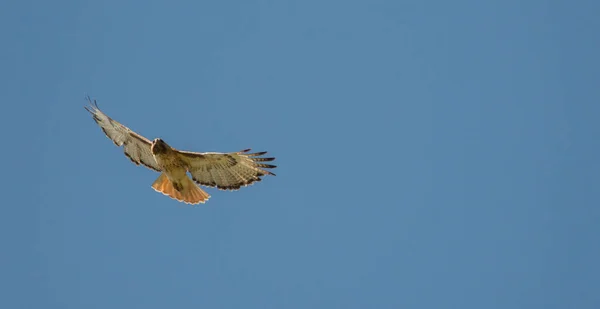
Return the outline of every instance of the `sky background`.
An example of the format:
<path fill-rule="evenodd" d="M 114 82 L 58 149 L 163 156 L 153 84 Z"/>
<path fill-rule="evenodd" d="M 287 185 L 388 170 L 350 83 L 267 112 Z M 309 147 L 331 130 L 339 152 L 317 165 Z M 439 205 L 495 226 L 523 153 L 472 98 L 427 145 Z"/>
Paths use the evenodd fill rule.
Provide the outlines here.
<path fill-rule="evenodd" d="M 5 1 L 0 2 L 0 89 L 3 169 L 0 220 L 0 308 L 146 308 L 504 308 L 600 308 L 600 163 L 600 86 L 600 2 L 592 0 L 571 1 L 313 0 L 291 1 L 246 0 L 228 1 Z M 234 193 L 209 189 L 210 202 L 194 208 L 154 192 L 150 186 L 159 174 L 133 164 L 102 133 L 84 109 L 86 95 L 92 96 L 109 116 L 151 139 L 160 137 L 176 148 L 194 151 L 268 150 L 277 160 L 276 176 Z"/>

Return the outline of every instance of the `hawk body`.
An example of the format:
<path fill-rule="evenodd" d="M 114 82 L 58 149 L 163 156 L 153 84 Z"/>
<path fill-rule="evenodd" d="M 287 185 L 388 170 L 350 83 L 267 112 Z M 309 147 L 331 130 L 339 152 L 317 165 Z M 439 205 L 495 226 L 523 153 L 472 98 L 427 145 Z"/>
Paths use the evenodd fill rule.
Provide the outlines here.
<path fill-rule="evenodd" d="M 183 190 L 185 178 L 188 178 L 186 173 L 185 162 L 178 157 L 173 149 L 161 139 L 156 138 L 151 144 L 151 151 L 157 164 L 176 190 L 179 191 Z"/>
<path fill-rule="evenodd" d="M 276 168 L 276 165 L 261 163 L 275 160 L 271 157 L 260 157 L 267 152 L 248 153 L 251 149 L 230 153 L 219 153 L 215 152 L 205 153 L 182 151 L 173 148 L 159 138 L 152 141 L 138 134 L 104 114 L 98 107 L 95 100 L 87 109 L 105 134 L 109 138 L 118 146 L 123 146 L 125 155 L 136 165 L 142 165 L 162 173 L 152 185 L 153 189 L 179 201 L 191 204 L 204 203 L 210 196 L 194 183 L 224 190 L 235 190 L 261 180 L 262 175 L 276 175 L 266 169 Z M 187 176 L 188 171 L 192 178 Z"/>

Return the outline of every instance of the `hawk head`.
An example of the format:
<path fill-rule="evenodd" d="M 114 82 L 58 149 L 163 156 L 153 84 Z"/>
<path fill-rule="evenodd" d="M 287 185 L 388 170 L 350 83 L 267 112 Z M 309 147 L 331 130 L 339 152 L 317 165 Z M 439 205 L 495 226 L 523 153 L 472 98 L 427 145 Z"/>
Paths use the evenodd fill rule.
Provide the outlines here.
<path fill-rule="evenodd" d="M 171 148 L 168 144 L 165 143 L 162 139 L 158 138 L 157 138 L 153 140 L 151 147 L 151 151 L 153 155 L 160 154 L 168 152 Z"/>

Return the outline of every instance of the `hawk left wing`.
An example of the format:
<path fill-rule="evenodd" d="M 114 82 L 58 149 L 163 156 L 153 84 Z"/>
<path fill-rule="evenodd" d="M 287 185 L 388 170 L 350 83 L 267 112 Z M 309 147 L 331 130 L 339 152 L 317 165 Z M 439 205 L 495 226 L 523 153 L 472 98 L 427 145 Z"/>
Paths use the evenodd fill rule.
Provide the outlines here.
<path fill-rule="evenodd" d="M 266 152 L 248 153 L 251 149 L 247 149 L 239 152 L 227 153 L 201 153 L 175 150 L 180 158 L 185 162 L 185 166 L 196 183 L 206 186 L 213 187 L 223 190 L 238 190 L 241 186 L 246 186 L 261 180 L 260 176 L 269 175 L 275 176 L 275 174 L 265 169 L 277 168 L 275 165 L 261 163 L 263 162 L 272 161 L 276 158 L 268 157 L 259 157 L 267 153 Z"/>
<path fill-rule="evenodd" d="M 161 171 L 161 169 L 156 162 L 151 152 L 151 141 L 144 137 L 134 132 L 125 126 L 107 116 L 99 109 L 95 100 L 92 102 L 88 96 L 88 100 L 91 106 L 84 108 L 92 114 L 93 118 L 100 127 L 107 137 L 113 141 L 116 146 L 124 146 L 124 153 L 131 161 L 137 165 L 141 164 L 155 171 Z"/>

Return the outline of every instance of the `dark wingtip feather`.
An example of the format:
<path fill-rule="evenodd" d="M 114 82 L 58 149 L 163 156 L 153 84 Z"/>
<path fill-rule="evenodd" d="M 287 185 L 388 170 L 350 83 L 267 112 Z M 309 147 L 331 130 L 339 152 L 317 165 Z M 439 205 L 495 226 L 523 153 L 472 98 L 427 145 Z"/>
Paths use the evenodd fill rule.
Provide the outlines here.
<path fill-rule="evenodd" d="M 272 161 L 276 159 L 273 157 L 269 157 L 267 158 L 253 158 L 251 159 L 255 162 L 259 162 Z"/>
<path fill-rule="evenodd" d="M 91 109 L 93 108 L 100 110 L 99 109 L 99 108 L 96 101 L 97 100 L 93 100 L 93 102 L 91 98 L 88 94 L 86 97 L 90 106 L 84 106 L 85 109 L 89 112 L 94 115 L 95 113 L 95 111 Z"/>
<path fill-rule="evenodd" d="M 258 152 L 250 154 L 245 155 L 249 157 L 254 157 L 263 155 L 267 153 L 267 151 L 262 151 L 264 152 Z"/>
<path fill-rule="evenodd" d="M 274 168 L 278 167 L 276 165 L 266 164 L 256 164 L 256 166 L 264 168 Z"/>

